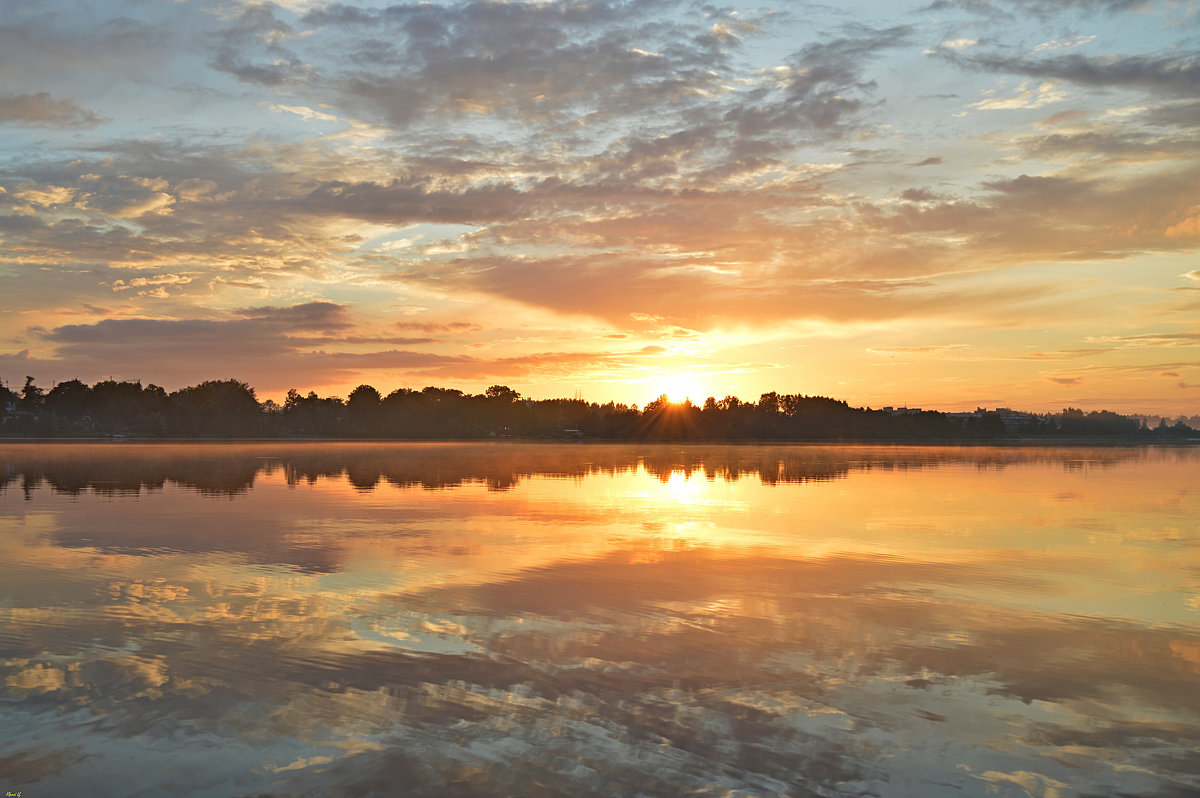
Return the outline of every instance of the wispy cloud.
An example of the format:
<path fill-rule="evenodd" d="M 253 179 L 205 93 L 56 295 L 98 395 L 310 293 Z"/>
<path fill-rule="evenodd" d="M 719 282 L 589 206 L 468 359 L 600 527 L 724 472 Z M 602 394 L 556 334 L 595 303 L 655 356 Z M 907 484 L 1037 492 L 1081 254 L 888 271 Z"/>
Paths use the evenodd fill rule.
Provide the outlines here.
<path fill-rule="evenodd" d="M 1036 86 L 1023 82 L 1013 95 L 1005 96 L 994 96 L 995 92 L 991 89 L 985 92 L 986 98 L 968 106 L 981 110 L 1003 110 L 1034 109 L 1062 101 L 1068 97 L 1055 81 L 1045 81 Z"/>
<path fill-rule="evenodd" d="M 1044 42 L 1033 48 L 1032 52 L 1036 54 L 1048 51 L 1071 49 L 1085 45 L 1095 41 L 1097 37 L 1094 35 L 1081 35 L 1062 39 L 1058 39 Z"/>

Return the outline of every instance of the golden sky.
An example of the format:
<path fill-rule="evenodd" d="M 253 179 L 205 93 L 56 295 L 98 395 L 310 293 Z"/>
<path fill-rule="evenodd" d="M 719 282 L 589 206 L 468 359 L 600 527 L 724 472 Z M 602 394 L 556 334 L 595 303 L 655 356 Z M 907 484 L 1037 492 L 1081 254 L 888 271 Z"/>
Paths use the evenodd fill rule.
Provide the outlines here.
<path fill-rule="evenodd" d="M 57 380 L 139 379 L 171 388 L 234 376 L 276 399 L 291 387 L 341 395 L 363 382 L 382 390 L 436 384 L 475 392 L 499 382 L 535 398 L 570 396 L 644 404 L 659 394 L 754 398 L 764 391 L 832 395 L 856 405 L 1055 410 L 1068 406 L 1193 415 L 1200 403 L 1200 5 L 1194 0 L 937 0 L 926 5 L 873 2 L 709 5 L 668 0 L 425 3 L 193 0 L 166 3 L 11 0 L 0 6 L 0 377 L 16 388 L 29 373 L 45 387 Z"/>

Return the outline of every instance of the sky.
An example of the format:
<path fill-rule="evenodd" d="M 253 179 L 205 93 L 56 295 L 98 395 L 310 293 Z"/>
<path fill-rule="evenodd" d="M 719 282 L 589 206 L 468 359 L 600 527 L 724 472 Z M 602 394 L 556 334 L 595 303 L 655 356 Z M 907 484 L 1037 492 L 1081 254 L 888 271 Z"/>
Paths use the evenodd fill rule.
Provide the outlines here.
<path fill-rule="evenodd" d="M 382 391 L 435 385 L 475 392 L 503 383 L 532 398 L 572 397 L 643 404 L 659 395 L 755 399 L 764 391 L 834 396 L 857 406 L 1058 411 L 1067 406 L 1174 415 L 1200 413 L 1200 2 L 1193 0 L 960 0 L 712 5 L 678 0 L 423 3 L 205 0 L 5 0 L 0 6 L 0 377 L 17 389 L 30 374 L 44 387 L 69 378 L 142 380 L 171 390 L 210 379 L 239 378 L 276 400 L 290 388 L 344 396 L 364 382 Z"/>

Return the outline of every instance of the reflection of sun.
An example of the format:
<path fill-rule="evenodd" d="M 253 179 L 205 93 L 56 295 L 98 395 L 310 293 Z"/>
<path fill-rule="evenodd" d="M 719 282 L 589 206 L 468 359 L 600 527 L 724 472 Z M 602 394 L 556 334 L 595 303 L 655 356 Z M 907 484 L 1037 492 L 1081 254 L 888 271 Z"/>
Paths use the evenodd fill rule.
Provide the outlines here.
<path fill-rule="evenodd" d="M 706 493 L 709 487 L 703 473 L 699 471 L 687 476 L 683 470 L 675 470 L 669 476 L 664 486 L 664 497 L 673 500 L 679 504 L 694 505 L 706 503 Z"/>

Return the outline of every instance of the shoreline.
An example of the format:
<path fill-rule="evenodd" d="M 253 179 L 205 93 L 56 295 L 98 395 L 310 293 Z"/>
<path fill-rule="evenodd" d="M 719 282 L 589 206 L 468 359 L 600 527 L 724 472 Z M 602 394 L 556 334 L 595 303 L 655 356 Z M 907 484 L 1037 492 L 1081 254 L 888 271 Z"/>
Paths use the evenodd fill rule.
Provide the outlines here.
<path fill-rule="evenodd" d="M 0 436 L 0 445 L 7 443 L 30 444 L 162 444 L 167 445 L 190 444 L 304 443 L 471 444 L 640 445 L 673 445 L 782 446 L 793 445 L 816 446 L 931 446 L 995 447 L 1109 446 L 1116 447 L 1185 447 L 1200 446 L 1200 435 L 1194 438 L 1166 441 L 1071 437 L 1067 438 L 1032 438 L 980 440 L 934 439 L 905 440 L 901 439 L 674 439 L 616 438 L 405 438 L 373 437 L 127 437 L 10 437 Z"/>

